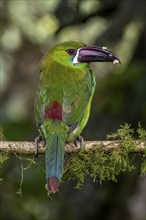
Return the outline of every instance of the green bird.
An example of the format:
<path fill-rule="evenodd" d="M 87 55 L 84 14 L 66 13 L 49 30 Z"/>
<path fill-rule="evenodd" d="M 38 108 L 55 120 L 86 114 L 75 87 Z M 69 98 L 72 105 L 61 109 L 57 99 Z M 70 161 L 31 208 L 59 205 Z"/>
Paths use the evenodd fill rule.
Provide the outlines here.
<path fill-rule="evenodd" d="M 54 193 L 58 190 L 62 176 L 64 156 L 64 150 L 65 142 L 74 142 L 79 139 L 81 142 L 80 135 L 88 120 L 90 112 L 91 103 L 95 89 L 96 84 L 94 72 L 90 69 L 90 62 L 107 62 L 120 63 L 119 58 L 113 52 L 109 51 L 104 47 L 103 48 L 95 46 L 86 46 L 84 43 L 80 42 L 69 41 L 58 44 L 49 49 L 48 51 L 42 59 L 40 65 L 39 83 L 35 100 L 35 113 L 38 131 L 39 131 L 40 139 L 44 138 L 46 146 L 46 151 L 45 155 L 46 163 L 46 176 L 48 191 Z"/>

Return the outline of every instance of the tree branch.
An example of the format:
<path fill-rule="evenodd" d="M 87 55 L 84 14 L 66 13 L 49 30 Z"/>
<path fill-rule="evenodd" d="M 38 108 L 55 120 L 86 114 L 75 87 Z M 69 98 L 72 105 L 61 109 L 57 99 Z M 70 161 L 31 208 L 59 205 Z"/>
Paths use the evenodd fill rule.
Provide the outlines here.
<path fill-rule="evenodd" d="M 34 154 L 35 152 L 35 143 L 33 142 L 29 142 L 25 141 L 21 142 L 9 141 L 0 141 L 0 152 L 12 154 L 17 154 L 15 153 L 28 155 L 30 154 Z M 116 140 L 118 141 L 86 141 L 83 143 L 83 147 L 88 151 L 89 150 L 95 149 L 101 151 L 111 151 L 119 148 L 122 147 L 122 144 L 120 140 Z M 144 152 L 146 149 L 146 143 L 145 141 L 135 140 L 134 143 L 136 147 L 136 149 L 134 152 L 144 153 Z M 73 143 L 71 143 L 65 145 L 65 152 L 70 153 L 74 152 L 79 151 L 80 147 L 81 146 L 77 146 Z M 42 154 L 45 153 L 45 147 L 40 142 L 39 146 L 38 153 Z"/>

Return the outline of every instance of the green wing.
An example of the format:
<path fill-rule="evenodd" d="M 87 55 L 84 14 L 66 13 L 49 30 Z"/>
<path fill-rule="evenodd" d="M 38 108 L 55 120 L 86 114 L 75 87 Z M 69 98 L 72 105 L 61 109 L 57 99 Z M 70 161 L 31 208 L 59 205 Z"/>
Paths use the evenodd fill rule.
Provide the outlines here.
<path fill-rule="evenodd" d="M 76 85 L 76 88 L 70 88 L 72 89 L 66 88 L 64 88 L 63 93 L 63 110 L 62 115 L 63 113 L 63 119 L 66 125 L 71 126 L 80 122 L 80 121 L 83 117 L 88 104 L 90 99 L 93 94 L 93 91 L 95 87 L 95 78 L 93 72 L 90 70 L 89 69 L 86 73 L 85 79 L 84 81 L 82 80 L 79 85 Z"/>

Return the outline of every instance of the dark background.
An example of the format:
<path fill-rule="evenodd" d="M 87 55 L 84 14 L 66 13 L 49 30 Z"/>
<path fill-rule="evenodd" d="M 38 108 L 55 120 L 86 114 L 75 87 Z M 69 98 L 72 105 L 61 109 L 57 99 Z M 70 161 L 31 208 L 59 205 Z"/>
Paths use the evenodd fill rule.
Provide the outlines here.
<path fill-rule="evenodd" d="M 115 132 L 122 125 L 126 122 L 130 124 L 132 128 L 136 129 L 140 120 L 142 127 L 146 129 L 146 24 L 145 20 L 146 8 L 145 0 L 69 0 L 6 0 L 0 2 L 1 30 L 1 59 L 0 74 L 2 106 L 1 111 L 1 120 L 5 137 L 9 140 L 23 141 L 24 140 L 33 141 L 37 134 L 34 117 L 33 106 L 38 77 L 38 65 L 41 58 L 48 48 L 56 43 L 69 40 L 77 40 L 82 41 L 88 45 L 106 46 L 120 57 L 122 65 L 114 65 L 110 63 L 101 63 L 92 65 L 94 70 L 97 74 L 97 88 L 93 99 L 91 113 L 89 121 L 82 134 L 85 140 L 105 140 L 108 133 Z M 119 176 L 117 183 L 110 182 L 103 182 L 101 186 L 98 181 L 94 184 L 88 176 L 82 189 L 78 190 L 74 188 L 76 182 L 72 181 L 68 184 L 62 184 L 60 188 L 60 192 L 50 198 L 47 195 L 45 188 L 44 157 L 40 155 L 36 162 L 38 163 L 33 165 L 28 169 L 24 169 L 24 179 L 21 187 L 22 193 L 21 197 L 18 192 L 21 179 L 21 160 L 12 156 L 4 165 L 1 171 L 1 178 L 3 178 L 1 185 L 1 219 L 22 220 L 83 220 L 146 220 L 146 215 L 145 211 L 146 203 L 146 177 L 140 178 L 139 163 L 136 159 L 137 169 L 130 173 L 124 173 Z M 29 162 L 23 161 L 23 166 L 28 168 Z"/>

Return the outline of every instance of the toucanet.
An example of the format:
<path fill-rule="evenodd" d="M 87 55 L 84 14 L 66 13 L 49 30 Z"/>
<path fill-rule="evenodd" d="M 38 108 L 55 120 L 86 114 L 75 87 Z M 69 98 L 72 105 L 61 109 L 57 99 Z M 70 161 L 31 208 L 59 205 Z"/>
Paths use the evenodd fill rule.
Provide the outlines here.
<path fill-rule="evenodd" d="M 46 178 L 48 191 L 54 193 L 58 190 L 63 172 L 64 152 L 64 147 L 66 142 L 74 142 L 77 140 L 81 140 L 80 135 L 88 120 L 90 112 L 91 103 L 96 86 L 95 75 L 90 66 L 90 62 L 107 62 L 120 63 L 118 56 L 104 47 L 92 46 L 86 46 L 84 43 L 80 42 L 69 41 L 58 44 L 49 49 L 42 59 L 39 68 L 39 82 L 35 100 L 35 115 L 40 138 L 41 139 L 45 140 L 46 150 L 45 154 L 46 168 Z M 37 144 L 39 141 L 37 138 Z"/>

